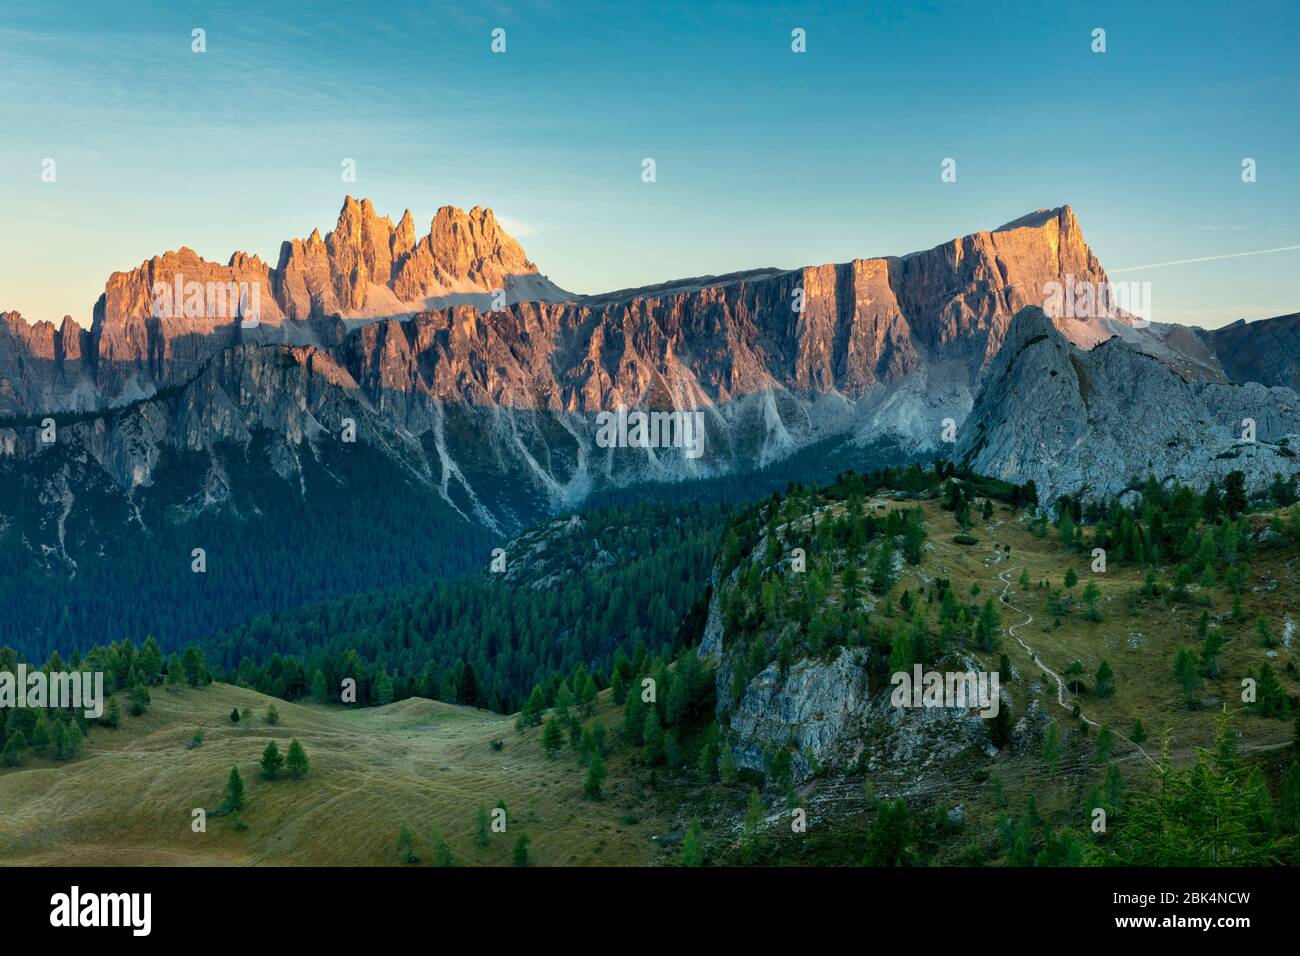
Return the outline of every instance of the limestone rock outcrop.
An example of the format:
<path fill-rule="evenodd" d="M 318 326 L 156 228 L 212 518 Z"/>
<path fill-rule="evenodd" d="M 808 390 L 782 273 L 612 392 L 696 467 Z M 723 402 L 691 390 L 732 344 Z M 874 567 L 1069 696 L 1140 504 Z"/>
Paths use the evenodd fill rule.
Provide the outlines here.
<path fill-rule="evenodd" d="M 1087 352 L 1072 346 L 1042 311 L 1030 306 L 1017 315 L 970 414 L 961 427 L 955 455 L 979 472 L 1016 481 L 1034 480 L 1045 503 L 1064 493 L 1111 497 L 1122 494 L 1152 475 L 1163 482 L 1176 481 L 1201 487 L 1233 470 L 1243 470 L 1249 490 L 1263 490 L 1276 472 L 1288 476 L 1300 472 L 1300 396 L 1288 388 L 1187 381 L 1160 362 L 1116 337 Z M 1247 440 L 1246 419 L 1255 422 L 1254 442 Z"/>

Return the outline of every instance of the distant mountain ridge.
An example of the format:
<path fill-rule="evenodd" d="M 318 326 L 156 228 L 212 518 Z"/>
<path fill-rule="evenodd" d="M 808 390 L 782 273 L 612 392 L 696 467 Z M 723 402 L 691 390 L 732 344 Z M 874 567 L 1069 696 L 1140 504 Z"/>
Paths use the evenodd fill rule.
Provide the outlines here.
<path fill-rule="evenodd" d="M 547 281 L 488 210 L 440 210 L 427 236 L 417 242 L 409 213 L 396 225 L 349 196 L 333 233 L 284 244 L 276 269 L 239 253 L 221 267 L 181 250 L 111 277 L 89 332 L 71 323 L 29 325 L 11 312 L 0 323 L 0 413 L 20 417 L 0 422 L 0 471 L 46 475 L 28 502 L 0 503 L 0 534 L 21 508 L 48 518 L 28 527 L 26 545 L 44 561 L 75 560 L 58 531 L 76 517 L 86 470 L 126 507 L 153 488 L 159 462 L 183 451 L 196 474 L 166 496 L 189 503 L 171 513 L 174 521 L 237 506 L 223 477 L 225 447 L 254 448 L 267 477 L 309 495 L 304 463 L 320 460 L 323 442 L 345 452 L 353 438 L 466 523 L 503 537 L 609 489 L 752 474 L 807 454 L 856 468 L 947 455 L 950 425 L 968 442 L 967 415 L 987 388 L 1015 315 L 1043 305 L 1052 287 L 1071 282 L 1103 287 L 1108 281 L 1069 206 L 1046 210 L 906 256 L 689 279 L 592 296 L 570 296 Z M 1229 386 L 1213 342 L 1180 326 L 1141 323 L 1121 313 L 1100 317 L 1057 315 L 1048 321 L 1061 340 L 1096 353 L 1101 342 L 1150 359 L 1179 384 Z M 153 286 L 179 267 L 225 282 L 269 282 L 258 325 L 154 315 Z M 704 420 L 704 454 L 696 459 L 673 447 L 600 447 L 594 417 L 618 407 L 697 410 Z M 1030 476 L 1033 428 L 1021 422 L 1002 445 L 981 448 L 981 470 L 1014 480 Z M 1050 487 L 1107 494 L 1118 486 L 1078 473 Z M 1290 430 L 1290 418 L 1249 404 L 1273 440 Z M 1141 420 L 1114 421 L 1139 448 L 1149 436 Z M 61 420 L 53 443 L 37 425 L 51 411 Z M 978 420 L 989 424 L 1006 412 L 985 401 Z M 1125 457 L 1115 467 L 1145 469 L 1146 463 Z"/>
<path fill-rule="evenodd" d="M 571 296 L 540 275 L 519 244 L 499 227 L 492 210 L 441 208 L 426 236 L 417 242 L 409 210 L 396 226 L 367 200 L 345 199 L 334 231 L 284 243 L 275 268 L 243 252 L 220 266 L 183 247 L 109 278 L 88 333 L 70 320 L 29 326 L 15 313 L 0 314 L 0 337 L 15 353 L 0 368 L 0 415 L 95 408 L 128 402 L 191 379 L 208 358 L 225 347 L 255 343 L 335 349 L 357 325 L 385 319 L 403 321 L 433 311 L 433 322 L 469 328 L 460 316 L 489 315 L 483 333 L 452 341 L 449 364 L 527 367 L 508 395 L 489 381 L 491 368 L 478 369 L 458 398 L 485 388 L 490 400 L 528 407 L 597 408 L 653 388 L 682 386 L 715 403 L 775 385 L 813 393 L 836 391 L 852 397 L 917 370 L 924 357 L 956 358 L 977 375 L 995 353 L 1011 315 L 1026 304 L 1041 304 L 1044 284 L 1070 277 L 1079 282 L 1103 283 L 1106 278 L 1068 207 L 1038 211 L 997 229 L 956 239 L 924 252 L 791 270 L 767 270 L 683 280 L 593 296 Z M 233 306 L 222 316 L 156 315 L 155 285 L 169 286 L 178 277 L 201 284 L 255 286 L 262 291 L 257 327 L 243 328 Z M 1073 321 L 1066 332 L 1082 344 L 1107 338 L 1119 322 Z M 525 352 L 498 348 L 521 342 Z M 473 308 L 453 314 L 455 304 Z"/>
<path fill-rule="evenodd" d="M 236 252 L 225 265 L 205 260 L 188 247 L 162 254 L 129 271 L 112 273 L 94 309 L 91 330 L 83 330 L 67 316 L 59 326 L 44 322 L 28 326 L 17 313 L 0 313 L 0 343 L 16 352 L 0 362 L 0 415 L 102 407 L 146 397 L 155 389 L 183 383 L 194 376 L 207 358 L 224 348 L 255 342 L 332 347 L 358 322 L 389 316 L 403 317 L 451 303 L 472 303 L 485 308 L 496 302 L 561 300 L 570 296 L 539 273 L 518 242 L 503 230 L 490 209 L 475 207 L 467 213 L 447 205 L 439 209 L 426 236 L 417 239 L 412 214 L 406 210 L 397 225 L 377 214 L 371 202 L 346 196 L 335 228 L 322 238 L 317 229 L 308 238 L 284 241 L 275 267 L 248 253 Z M 178 300 L 161 316 L 155 288 L 192 283 L 220 290 L 223 307 L 215 313 L 187 314 Z M 235 288 L 254 289 L 259 307 L 256 327 L 243 327 L 239 306 L 226 293 Z"/>
<path fill-rule="evenodd" d="M 1214 350 L 1226 373 L 1234 382 L 1256 382 L 1268 386 L 1283 386 L 1300 390 L 1300 312 L 1246 323 L 1243 319 L 1215 330 L 1198 330 L 1202 337 Z"/>

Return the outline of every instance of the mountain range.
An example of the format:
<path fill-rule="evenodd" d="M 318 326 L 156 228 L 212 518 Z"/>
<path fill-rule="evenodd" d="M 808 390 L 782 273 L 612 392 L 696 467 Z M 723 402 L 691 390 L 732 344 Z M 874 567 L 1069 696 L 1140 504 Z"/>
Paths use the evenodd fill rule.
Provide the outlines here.
<path fill-rule="evenodd" d="M 284 487 L 286 514 L 328 482 L 331 494 L 373 495 L 373 485 L 340 480 L 343 457 L 356 475 L 385 470 L 385 491 L 486 542 L 614 489 L 763 475 L 781 467 L 797 474 L 821 466 L 870 467 L 938 456 L 960 458 L 984 473 L 1017 482 L 1033 479 L 1042 494 L 1121 495 L 1150 475 L 1197 484 L 1240 468 L 1253 492 L 1300 468 L 1295 314 L 1211 331 L 1144 321 L 1119 309 L 1084 318 L 1042 312 L 1054 283 L 1106 288 L 1108 280 L 1069 206 L 1046 210 L 912 254 L 694 278 L 596 295 L 568 294 L 542 275 L 490 210 L 442 208 L 418 241 L 409 210 L 395 226 L 366 200 L 346 198 L 334 230 L 283 243 L 275 268 L 244 252 L 220 266 L 183 247 L 109 277 L 88 331 L 67 317 L 59 327 L 0 313 L 0 536 L 44 568 L 72 574 L 85 557 L 102 553 L 105 534 L 152 534 L 199 519 L 257 520 L 238 490 L 241 482 Z M 706 439 L 699 458 L 674 447 L 601 447 L 595 416 L 619 408 L 698 411 Z M 186 289 L 197 288 L 202 308 L 182 309 L 188 291 L 160 309 L 159 290 Z M 250 322 L 248 289 L 257 289 L 258 307 Z M 214 311 L 211 289 L 230 293 Z"/>

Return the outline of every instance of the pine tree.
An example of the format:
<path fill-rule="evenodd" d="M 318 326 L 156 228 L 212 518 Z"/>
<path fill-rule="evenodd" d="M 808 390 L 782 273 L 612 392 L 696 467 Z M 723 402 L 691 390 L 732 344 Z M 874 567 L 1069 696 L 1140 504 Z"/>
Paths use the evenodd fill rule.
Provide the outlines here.
<path fill-rule="evenodd" d="M 178 687 L 183 677 L 183 664 L 179 655 L 173 652 L 168 659 L 167 670 L 167 683 L 169 687 L 174 688 Z"/>
<path fill-rule="evenodd" d="M 903 549 L 905 560 L 912 565 L 917 565 L 921 562 L 926 534 L 924 527 L 922 510 L 918 509 L 909 509 L 904 530 L 904 544 Z"/>
<path fill-rule="evenodd" d="M 278 711 L 274 703 L 272 703 L 268 706 L 265 719 L 268 724 L 273 726 L 278 725 L 280 718 Z"/>
<path fill-rule="evenodd" d="M 1181 648 L 1174 657 L 1174 669 L 1175 675 L 1183 689 L 1185 702 L 1190 706 L 1195 701 L 1195 694 L 1201 683 L 1199 672 L 1199 663 L 1196 653 L 1187 648 Z"/>
<path fill-rule="evenodd" d="M 115 697 L 110 697 L 108 703 L 107 712 L 101 720 L 102 725 L 115 729 L 119 727 L 120 721 L 120 709 Z"/>
<path fill-rule="evenodd" d="M 1109 814 L 1113 816 L 1119 813 L 1122 808 L 1124 793 L 1124 783 L 1122 774 L 1116 764 L 1110 764 L 1105 772 L 1102 785 L 1105 804 Z"/>
<path fill-rule="evenodd" d="M 486 847 L 490 840 L 489 816 L 485 807 L 481 802 L 477 810 L 476 821 L 476 842 L 481 847 Z"/>
<path fill-rule="evenodd" d="M 592 756 L 587 775 L 583 786 L 585 799 L 596 801 L 603 800 L 604 796 L 602 785 L 607 776 L 607 771 L 603 760 L 598 750 Z"/>
<path fill-rule="evenodd" d="M 1224 508 L 1229 518 L 1234 520 L 1248 508 L 1249 503 L 1245 488 L 1245 477 L 1243 472 L 1235 469 L 1226 476 L 1224 484 Z"/>
<path fill-rule="evenodd" d="M 1101 592 L 1094 581 L 1089 581 L 1083 592 L 1083 600 L 1086 606 L 1085 619 L 1095 623 L 1103 620 L 1098 605 Z"/>
<path fill-rule="evenodd" d="M 144 683 L 137 679 L 131 683 L 129 691 L 129 701 L 128 710 L 131 715 L 136 716 L 143 715 L 152 700 L 147 687 Z"/>
<path fill-rule="evenodd" d="M 420 863 L 420 857 L 414 852 L 414 836 L 408 827 L 404 823 L 399 826 L 399 832 L 397 840 L 397 846 L 400 862 L 408 864 Z"/>
<path fill-rule="evenodd" d="M 995 606 L 992 598 L 988 598 L 982 608 L 976 626 L 976 643 L 979 650 L 989 652 L 997 650 L 1000 645 L 999 637 L 1001 626 L 1000 615 Z"/>
<path fill-rule="evenodd" d="M 435 865 L 442 867 L 451 867 L 455 865 L 454 858 L 450 848 L 441 834 L 435 830 L 432 835 L 431 843 Z"/>
<path fill-rule="evenodd" d="M 1084 686 L 1082 678 L 1084 672 L 1084 668 L 1082 662 L 1076 659 L 1064 668 L 1063 675 L 1070 690 L 1076 693 L 1080 692 Z"/>
<path fill-rule="evenodd" d="M 1194 766 L 1178 767 L 1170 763 L 1167 739 L 1153 790 L 1137 795 L 1125 809 L 1121 824 L 1111 830 L 1105 842 L 1087 848 L 1088 863 L 1115 866 L 1193 867 L 1230 865 L 1259 866 L 1280 864 L 1291 847 L 1289 838 L 1279 838 L 1274 830 L 1267 793 L 1258 774 L 1244 774 L 1235 755 L 1228 717 L 1220 717 L 1214 750 L 1200 749 Z"/>
<path fill-rule="evenodd" d="M 139 675 L 146 685 L 152 685 L 159 682 L 162 668 L 162 659 L 161 650 L 156 640 L 151 634 L 146 640 L 139 655 Z"/>
<path fill-rule="evenodd" d="M 687 832 L 683 841 L 679 862 L 683 867 L 698 867 L 703 865 L 704 859 L 704 853 L 701 827 L 698 821 L 693 821 Z"/>
<path fill-rule="evenodd" d="M 65 760 L 65 736 L 66 732 L 64 722 L 56 720 L 51 729 L 51 739 L 52 755 L 55 760 Z"/>
<path fill-rule="evenodd" d="M 642 735 L 643 743 L 643 755 L 647 763 L 653 766 L 663 763 L 665 759 L 664 733 L 659 721 L 657 712 L 652 708 L 646 713 L 643 725 Z"/>
<path fill-rule="evenodd" d="M 269 742 L 263 752 L 260 764 L 262 776 L 268 780 L 276 780 L 284 763 L 284 757 L 279 751 L 277 744 L 274 740 Z"/>
<path fill-rule="evenodd" d="M 185 678 L 191 687 L 197 687 L 203 683 L 207 683 L 210 679 L 202 651 L 196 645 L 190 645 L 185 649 L 181 662 L 181 667 Z"/>
<path fill-rule="evenodd" d="M 394 698 L 394 684 L 390 675 L 385 671 L 381 670 L 374 683 L 372 691 L 375 702 L 381 706 L 392 702 Z"/>
<path fill-rule="evenodd" d="M 900 798 L 894 802 L 887 801 L 880 804 L 868 836 L 866 857 L 863 865 L 874 867 L 895 867 L 911 865 L 914 855 L 911 849 L 912 836 L 910 815 L 906 802 Z"/>
<path fill-rule="evenodd" d="M 521 716 L 524 726 L 536 726 L 541 723 L 542 717 L 545 710 L 545 699 L 540 685 L 534 685 L 530 695 L 521 712 Z"/>
<path fill-rule="evenodd" d="M 907 672 L 911 670 L 914 658 L 910 636 L 900 625 L 894 634 L 889 661 L 889 670 L 894 674 Z"/>
<path fill-rule="evenodd" d="M 552 716 L 545 725 L 542 737 L 542 746 L 548 757 L 552 760 L 564 744 L 564 733 L 560 721 L 556 716 Z"/>
<path fill-rule="evenodd" d="M 626 683 L 622 673 L 616 669 L 612 673 L 610 683 L 611 697 L 614 703 L 618 705 L 624 705 L 628 691 Z"/>
<path fill-rule="evenodd" d="M 530 838 L 525 834 L 521 834 L 515 844 L 512 853 L 512 860 L 514 866 L 525 867 L 529 865 L 529 851 Z"/>
<path fill-rule="evenodd" d="M 1097 763 L 1104 766 L 1109 763 L 1113 749 L 1114 743 L 1114 736 L 1110 728 L 1109 724 L 1104 724 L 1101 731 L 1098 736 L 1095 755 Z"/>
<path fill-rule="evenodd" d="M 225 788 L 225 808 L 231 812 L 236 812 L 244 807 L 244 784 L 236 766 L 231 768 Z"/>
<path fill-rule="evenodd" d="M 1055 772 L 1061 753 L 1059 730 L 1057 722 L 1053 720 L 1049 726 L 1045 736 L 1042 751 L 1042 759 L 1049 775 Z"/>
<path fill-rule="evenodd" d="M 1278 822 L 1284 832 L 1290 834 L 1300 833 L 1300 764 L 1293 762 L 1284 777 L 1283 781 Z"/>
<path fill-rule="evenodd" d="M 588 675 L 583 683 L 582 692 L 582 703 L 584 712 L 588 717 L 592 714 L 594 706 L 598 696 L 598 688 L 592 676 Z"/>
<path fill-rule="evenodd" d="M 892 588 L 896 580 L 895 569 L 895 552 L 893 547 L 882 544 L 877 550 L 876 558 L 872 567 L 870 586 L 873 593 L 880 595 L 887 594 Z"/>
<path fill-rule="evenodd" d="M 478 707 L 481 699 L 481 692 L 476 673 L 471 665 L 466 662 L 462 667 L 456 687 L 456 702 L 463 705 Z"/>
<path fill-rule="evenodd" d="M 738 774 L 734 756 L 730 746 L 724 743 L 719 761 L 719 778 L 722 784 L 730 786 L 735 784 Z"/>
<path fill-rule="evenodd" d="M 322 704 L 326 702 L 327 698 L 326 680 L 322 670 L 317 669 L 313 677 L 311 688 L 311 696 L 314 701 Z"/>
<path fill-rule="evenodd" d="M 1114 677 L 1113 671 L 1107 660 L 1103 659 L 1097 669 L 1095 676 L 1095 695 L 1105 700 L 1115 694 Z"/>
<path fill-rule="evenodd" d="M 762 829 L 765 816 L 765 806 L 757 788 L 752 788 L 743 820 L 744 835 L 743 840 L 743 850 L 747 861 L 752 863 L 756 860 L 761 847 Z"/>
<path fill-rule="evenodd" d="M 76 720 L 70 720 L 66 726 L 62 751 L 64 760 L 72 759 L 80 754 L 84 740 L 84 736 Z"/>
<path fill-rule="evenodd" d="M 625 699 L 623 717 L 623 734 L 631 745 L 638 746 L 642 743 L 642 732 L 644 725 L 644 706 L 636 693 L 629 691 Z"/>
<path fill-rule="evenodd" d="M 1261 714 L 1268 717 L 1285 717 L 1287 713 L 1288 703 L 1286 691 L 1279 682 L 1269 661 L 1265 660 L 1261 665 L 1257 687 L 1256 709 Z"/>
<path fill-rule="evenodd" d="M 294 737 L 289 745 L 285 760 L 285 768 L 291 778 L 300 779 L 308 773 L 310 764 L 309 759 L 299 741 Z"/>
<path fill-rule="evenodd" d="M 233 723 L 238 723 L 240 720 L 240 715 L 239 711 L 237 707 L 232 707 L 232 710 L 230 714 L 230 721 Z"/>
<path fill-rule="evenodd" d="M 4 748 L 3 755 L 4 766 L 15 767 L 21 763 L 22 752 L 27 746 L 26 736 L 22 730 L 18 728 L 9 738 Z"/>
<path fill-rule="evenodd" d="M 43 754 L 50 746 L 53 741 L 50 726 L 45 713 L 43 711 L 38 714 L 33 730 L 31 741 L 32 749 L 39 754 Z"/>
<path fill-rule="evenodd" d="M 1219 677 L 1221 670 L 1221 653 L 1225 642 L 1222 633 L 1218 630 L 1211 631 L 1207 630 L 1199 656 L 1200 666 L 1203 675 L 1212 679 Z"/>

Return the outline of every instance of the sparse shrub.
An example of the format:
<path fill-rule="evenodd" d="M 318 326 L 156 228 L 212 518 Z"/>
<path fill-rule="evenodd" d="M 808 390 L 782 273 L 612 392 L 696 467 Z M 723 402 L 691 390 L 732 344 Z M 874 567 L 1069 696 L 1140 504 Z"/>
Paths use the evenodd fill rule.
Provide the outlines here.
<path fill-rule="evenodd" d="M 521 834 L 517 840 L 512 851 L 512 861 L 515 866 L 529 866 L 529 851 L 530 838 L 525 834 Z"/>
<path fill-rule="evenodd" d="M 397 842 L 397 847 L 401 863 L 412 864 L 420 862 L 420 857 L 414 852 L 414 836 L 408 827 L 404 823 L 399 826 L 399 832 Z"/>

